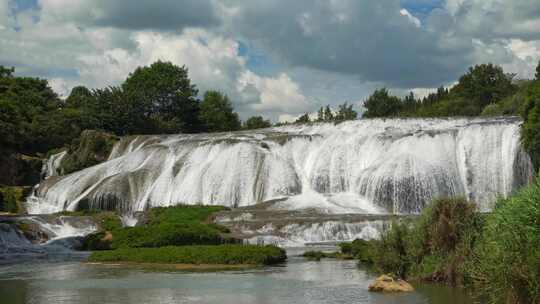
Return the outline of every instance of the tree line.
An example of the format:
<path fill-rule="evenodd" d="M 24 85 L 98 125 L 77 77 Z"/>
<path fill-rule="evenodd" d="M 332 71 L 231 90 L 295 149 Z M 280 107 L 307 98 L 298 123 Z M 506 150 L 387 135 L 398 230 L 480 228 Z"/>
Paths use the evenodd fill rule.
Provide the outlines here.
<path fill-rule="evenodd" d="M 251 117 L 242 122 L 234 109 L 229 97 L 222 92 L 211 90 L 206 92 L 199 98 L 199 92 L 188 76 L 188 69 L 184 66 L 180 67 L 168 62 L 157 61 L 149 66 L 137 67 L 121 85 L 91 90 L 83 86 L 74 87 L 68 97 L 64 101 L 53 91 L 45 79 L 26 77 L 16 77 L 14 68 L 0 67 L 0 154 L 15 151 L 26 154 L 43 153 L 71 142 L 84 130 L 89 129 L 103 130 L 120 136 L 132 134 L 164 134 L 232 131 L 272 127 L 272 123 L 260 115 Z M 357 118 L 351 105 L 344 103 L 335 113 L 328 105 L 315 121 L 339 121 Z M 311 122 L 308 115 L 302 115 L 295 123 Z"/>

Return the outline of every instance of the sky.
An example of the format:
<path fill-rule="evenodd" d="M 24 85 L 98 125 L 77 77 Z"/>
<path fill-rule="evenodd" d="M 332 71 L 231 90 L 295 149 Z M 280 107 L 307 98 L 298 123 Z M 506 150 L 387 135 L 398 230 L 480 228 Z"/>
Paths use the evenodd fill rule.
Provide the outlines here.
<path fill-rule="evenodd" d="M 516 73 L 518 78 L 532 78 L 540 57 L 540 0 L 259 0 L 0 0 L 0 65 L 16 67 L 16 75 L 47 78 L 54 90 L 62 96 L 68 96 L 72 87 L 79 85 L 95 88 L 121 84 L 137 66 L 148 65 L 160 59 L 188 67 L 190 77 L 202 93 L 211 89 L 220 90 L 228 95 L 242 118 L 254 115 L 261 115 L 274 121 L 290 120 L 305 112 L 314 112 L 323 105 L 335 106 L 344 102 L 352 103 L 360 111 L 363 100 L 376 88 L 387 87 L 395 94 L 402 95 L 412 91 L 421 97 L 440 85 L 451 86 L 471 65 L 491 62 L 502 66 L 507 72 Z"/>

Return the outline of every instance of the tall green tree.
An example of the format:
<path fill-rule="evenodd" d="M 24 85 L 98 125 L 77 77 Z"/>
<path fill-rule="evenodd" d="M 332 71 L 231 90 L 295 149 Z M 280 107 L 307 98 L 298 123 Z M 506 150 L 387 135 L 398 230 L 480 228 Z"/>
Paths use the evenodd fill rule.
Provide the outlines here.
<path fill-rule="evenodd" d="M 308 123 L 312 121 L 311 120 L 308 113 L 306 113 L 302 115 L 295 120 L 295 123 L 300 124 L 304 123 Z"/>
<path fill-rule="evenodd" d="M 400 99 L 398 97 L 390 95 L 386 88 L 378 89 L 364 102 L 364 106 L 367 110 L 362 116 L 366 118 L 381 117 L 390 117 L 395 116 L 399 113 L 402 108 L 402 104 Z"/>
<path fill-rule="evenodd" d="M 93 96 L 92 92 L 87 88 L 84 86 L 76 86 L 71 90 L 70 94 L 66 100 L 66 105 L 70 107 L 82 107 L 86 106 L 90 103 L 92 102 Z"/>
<path fill-rule="evenodd" d="M 540 80 L 540 60 L 536 68 L 535 78 L 536 80 Z"/>
<path fill-rule="evenodd" d="M 516 86 L 512 84 L 512 80 L 515 75 L 513 74 L 505 74 L 501 67 L 491 64 L 481 64 L 470 68 L 466 74 L 460 77 L 458 84 L 451 89 L 451 93 L 456 95 L 475 104 L 480 110 L 484 107 L 492 103 L 494 103 L 516 92 Z"/>
<path fill-rule="evenodd" d="M 348 105 L 347 101 L 345 103 L 338 106 L 338 110 L 334 119 L 338 121 L 353 120 L 357 118 L 357 112 L 353 110 L 353 105 Z"/>
<path fill-rule="evenodd" d="M 220 92 L 216 91 L 207 91 L 205 94 L 200 106 L 200 120 L 204 125 L 206 130 L 210 132 L 227 131 L 233 131 L 238 130 L 242 127 L 237 113 L 233 111 L 233 107 L 227 96 Z"/>
<path fill-rule="evenodd" d="M 333 121 L 334 119 L 334 115 L 329 105 L 327 105 L 324 110 L 324 121 Z"/>
<path fill-rule="evenodd" d="M 175 65 L 170 62 L 158 61 L 149 66 L 138 67 L 126 80 L 122 85 L 122 89 L 126 95 L 133 104 L 134 115 L 140 116 L 144 120 L 151 121 L 164 133 L 189 132 L 195 132 L 200 130 L 199 111 L 199 102 L 196 97 L 199 92 L 188 77 L 188 70 L 185 66 L 181 67 Z M 143 128 L 140 132 L 146 132 Z"/>
<path fill-rule="evenodd" d="M 272 125 L 270 121 L 269 120 L 265 120 L 262 116 L 253 116 L 249 118 L 244 122 L 243 128 L 248 130 L 253 129 L 267 128 L 271 126 Z"/>
<path fill-rule="evenodd" d="M 540 80 L 537 80 L 527 87 L 526 100 L 522 114 L 524 119 L 521 132 L 523 144 L 525 148 L 528 152 L 534 164 L 536 170 L 540 169 Z"/>

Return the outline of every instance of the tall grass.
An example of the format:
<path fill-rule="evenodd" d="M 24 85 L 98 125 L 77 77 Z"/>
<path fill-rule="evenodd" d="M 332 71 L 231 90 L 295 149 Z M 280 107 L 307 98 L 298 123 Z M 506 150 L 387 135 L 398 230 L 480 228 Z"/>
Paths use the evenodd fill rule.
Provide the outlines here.
<path fill-rule="evenodd" d="M 474 285 L 477 289 L 482 290 L 492 303 L 540 303 L 540 188 L 539 177 L 536 182 L 524 188 L 515 195 L 507 199 L 499 200 L 493 212 L 488 218 L 483 233 L 483 238 L 477 247 L 477 251 L 469 266 Z"/>

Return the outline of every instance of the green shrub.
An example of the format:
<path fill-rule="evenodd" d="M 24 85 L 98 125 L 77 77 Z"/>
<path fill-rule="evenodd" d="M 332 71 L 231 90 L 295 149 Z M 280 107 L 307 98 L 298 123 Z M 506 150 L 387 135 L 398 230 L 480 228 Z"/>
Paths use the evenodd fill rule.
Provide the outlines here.
<path fill-rule="evenodd" d="M 538 177 L 536 182 L 522 189 L 515 195 L 507 199 L 500 199 L 497 204 L 492 214 L 488 216 L 482 239 L 477 249 L 477 253 L 469 264 L 477 289 L 483 290 L 493 303 L 540 303 L 540 184 Z"/>
<path fill-rule="evenodd" d="M 199 264 L 226 264 L 230 265 L 239 264 L 266 265 L 280 263 L 286 261 L 286 255 L 285 250 L 275 246 L 237 245 L 222 245 L 220 246 L 184 246 L 178 247 L 172 246 L 156 248 L 122 248 L 117 250 L 93 252 L 89 259 L 92 262 L 124 262 L 147 263 Z"/>
<path fill-rule="evenodd" d="M 114 231 L 114 235 L 112 248 L 131 247 L 137 248 L 140 247 L 156 247 L 171 246 L 194 245 L 216 245 L 224 243 L 226 240 L 221 237 L 220 231 L 202 223 L 192 223 L 188 224 L 184 223 L 175 224 L 165 223 L 158 225 L 153 225 L 134 227 L 128 227 Z"/>
<path fill-rule="evenodd" d="M 358 259 L 360 263 L 367 264 L 373 264 L 374 248 L 375 241 L 370 240 L 372 241 L 357 239 L 350 243 L 343 243 L 339 244 L 340 249 L 342 254 L 346 254 Z"/>
<path fill-rule="evenodd" d="M 408 274 L 411 263 L 411 257 L 409 254 L 410 248 L 408 248 L 409 242 L 408 238 L 411 234 L 411 229 L 407 223 L 394 221 L 389 231 L 381 236 L 380 240 L 376 242 L 373 251 L 373 262 L 375 269 L 383 273 L 391 273 L 402 278 L 406 278 Z"/>
<path fill-rule="evenodd" d="M 24 199 L 24 191 L 23 187 L 0 187 L 0 211 L 12 213 L 18 213 L 22 212 L 22 207 L 21 205 Z"/>
<path fill-rule="evenodd" d="M 475 204 L 468 202 L 463 198 L 443 198 L 434 201 L 424 209 L 420 217 L 412 221 L 403 220 L 399 222 L 394 222 L 389 230 L 382 235 L 381 240 L 370 242 L 358 242 L 357 246 L 365 252 L 357 258 L 366 262 L 372 262 L 376 270 L 385 273 L 393 273 L 399 277 L 444 282 L 461 286 L 467 279 L 467 274 L 464 270 L 465 264 L 474 252 L 474 247 L 478 240 L 483 226 L 483 220 L 481 215 L 477 213 Z"/>

